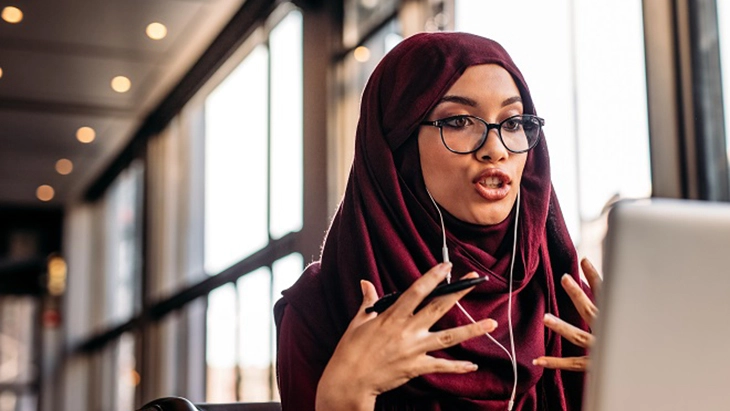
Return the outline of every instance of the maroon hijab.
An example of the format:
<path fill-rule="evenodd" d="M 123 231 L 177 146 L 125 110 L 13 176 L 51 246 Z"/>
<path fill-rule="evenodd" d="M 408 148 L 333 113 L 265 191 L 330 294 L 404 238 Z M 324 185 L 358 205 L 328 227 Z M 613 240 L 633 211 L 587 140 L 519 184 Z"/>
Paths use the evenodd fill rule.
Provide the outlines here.
<path fill-rule="evenodd" d="M 370 280 L 381 295 L 406 288 L 441 259 L 441 230 L 437 212 L 426 194 L 420 167 L 416 137 L 419 124 L 469 65 L 498 64 L 511 73 L 523 100 L 525 113 L 536 113 L 527 85 L 506 51 L 494 41 L 466 33 L 421 33 L 404 40 L 381 60 L 364 90 L 357 133 L 355 155 L 344 198 L 332 222 L 323 247 L 321 260 L 310 265 L 296 284 L 284 293 L 274 311 L 279 326 L 285 310 L 293 310 L 317 342 L 317 349 L 331 353 L 362 301 L 359 279 Z M 576 255 L 552 187 L 545 138 L 529 153 L 522 178 L 518 230 L 518 244 L 513 287 L 513 320 L 519 374 L 516 409 L 580 410 L 583 386 L 583 373 L 555 372 L 531 365 L 531 361 L 540 355 L 565 356 L 584 355 L 582 350 L 561 339 L 542 325 L 543 314 L 550 312 L 582 328 L 587 329 L 559 283 L 561 274 L 569 273 L 579 281 Z M 485 337 L 479 337 L 431 355 L 469 361 L 479 364 L 479 371 L 463 375 L 433 374 L 420 377 L 378 398 L 378 409 L 422 409 L 505 410 L 513 385 L 511 363 L 504 352 Z M 507 320 L 508 282 L 515 211 L 502 223 L 487 227 L 468 224 L 446 214 L 447 240 L 455 278 L 474 270 L 491 278 L 462 299 L 463 306 L 475 319 L 494 318 L 500 325 L 492 335 L 506 347 L 510 347 Z M 454 308 L 437 323 L 436 330 L 467 324 L 469 319 Z M 288 330 L 279 328 L 280 341 L 296 341 L 296 336 L 280 336 Z M 297 371 L 280 369 L 280 373 Z M 297 347 L 306 353 L 308 347 Z"/>

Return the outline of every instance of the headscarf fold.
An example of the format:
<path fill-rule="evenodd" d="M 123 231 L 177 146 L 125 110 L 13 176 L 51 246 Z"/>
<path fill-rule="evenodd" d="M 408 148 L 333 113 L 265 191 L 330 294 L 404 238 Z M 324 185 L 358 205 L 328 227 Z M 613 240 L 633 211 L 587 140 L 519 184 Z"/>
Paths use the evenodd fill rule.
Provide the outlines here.
<path fill-rule="evenodd" d="M 427 195 L 421 172 L 416 138 L 419 124 L 469 66 L 495 63 L 509 72 L 520 91 L 525 113 L 537 114 L 526 83 L 506 51 L 494 41 L 466 33 L 423 33 L 407 38 L 386 55 L 373 72 L 363 94 L 353 162 L 346 191 L 326 237 L 320 261 L 309 265 L 295 286 L 285 291 L 274 312 L 279 323 L 285 309 L 295 309 L 326 351 L 332 352 L 362 302 L 360 279 L 372 281 L 380 295 L 403 290 L 441 260 L 441 234 L 438 212 Z M 580 284 L 576 255 L 551 184 L 549 158 L 545 138 L 529 153 L 521 180 L 516 263 L 514 269 L 512 318 L 518 366 L 517 410 L 580 410 L 584 374 L 545 370 L 530 363 L 539 355 L 576 356 L 585 353 L 545 328 L 541 320 L 547 311 L 584 329 L 588 329 L 558 282 L 563 273 L 570 273 Z M 512 390 L 513 378 L 510 361 L 504 351 L 485 337 L 478 337 L 451 348 L 431 353 L 438 357 L 471 361 L 479 365 L 479 371 L 467 374 L 433 374 L 421 376 L 378 398 L 378 409 L 423 409 L 504 410 Z M 491 278 L 460 300 L 474 319 L 493 318 L 500 324 L 492 335 L 509 349 L 508 318 L 508 283 L 515 217 L 515 208 L 504 222 L 491 226 L 478 226 L 460 221 L 445 212 L 447 240 L 455 278 L 474 270 Z M 433 328 L 442 329 L 467 324 L 470 320 L 453 308 Z"/>

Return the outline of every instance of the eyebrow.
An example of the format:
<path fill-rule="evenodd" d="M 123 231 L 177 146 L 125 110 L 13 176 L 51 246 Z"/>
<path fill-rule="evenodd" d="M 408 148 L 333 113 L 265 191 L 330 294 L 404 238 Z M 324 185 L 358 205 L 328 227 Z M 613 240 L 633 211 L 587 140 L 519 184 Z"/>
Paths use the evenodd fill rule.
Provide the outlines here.
<path fill-rule="evenodd" d="M 476 101 L 470 98 L 462 96 L 454 95 L 446 95 L 438 102 L 437 106 L 445 102 L 451 102 L 468 106 L 473 107 L 478 107 L 479 105 Z M 505 107 L 518 102 L 522 102 L 521 96 L 514 96 L 504 100 L 500 106 Z"/>

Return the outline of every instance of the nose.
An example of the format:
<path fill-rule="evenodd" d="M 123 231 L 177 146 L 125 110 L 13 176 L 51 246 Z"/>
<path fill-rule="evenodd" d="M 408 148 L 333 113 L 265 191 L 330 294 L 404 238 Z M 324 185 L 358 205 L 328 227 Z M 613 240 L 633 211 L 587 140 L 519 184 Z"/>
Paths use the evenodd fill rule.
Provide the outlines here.
<path fill-rule="evenodd" d="M 502 143 L 496 129 L 490 129 L 487 134 L 486 139 L 482 146 L 474 153 L 479 161 L 493 162 L 498 162 L 508 157 L 509 153 L 508 151 Z"/>

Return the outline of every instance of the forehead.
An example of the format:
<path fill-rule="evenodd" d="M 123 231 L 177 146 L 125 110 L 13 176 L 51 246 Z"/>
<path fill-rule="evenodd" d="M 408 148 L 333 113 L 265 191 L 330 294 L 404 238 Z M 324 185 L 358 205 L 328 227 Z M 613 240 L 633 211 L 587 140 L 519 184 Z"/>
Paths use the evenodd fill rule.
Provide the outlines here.
<path fill-rule="evenodd" d="M 502 99 L 520 95 L 519 90 L 514 80 L 507 70 L 500 66 L 495 64 L 486 64 L 468 67 L 461 76 L 447 91 L 446 96 L 453 95 L 461 95 L 476 99 L 486 99 L 497 98 Z"/>

